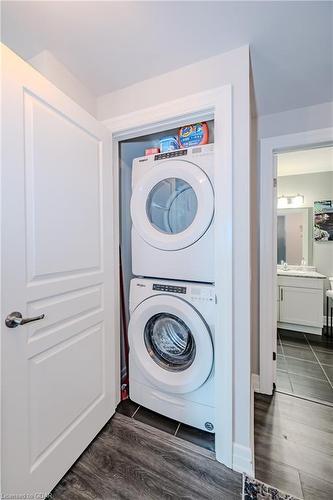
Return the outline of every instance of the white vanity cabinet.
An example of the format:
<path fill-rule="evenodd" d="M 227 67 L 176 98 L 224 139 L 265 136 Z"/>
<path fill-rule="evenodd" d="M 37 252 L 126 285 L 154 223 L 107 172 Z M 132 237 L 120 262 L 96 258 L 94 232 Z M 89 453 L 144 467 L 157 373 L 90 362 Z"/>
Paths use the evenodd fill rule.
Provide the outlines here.
<path fill-rule="evenodd" d="M 301 331 L 307 333 L 321 334 L 323 325 L 323 291 L 324 277 L 317 278 L 298 276 L 282 276 L 278 275 L 278 307 L 277 316 L 279 328 L 297 331 Z"/>

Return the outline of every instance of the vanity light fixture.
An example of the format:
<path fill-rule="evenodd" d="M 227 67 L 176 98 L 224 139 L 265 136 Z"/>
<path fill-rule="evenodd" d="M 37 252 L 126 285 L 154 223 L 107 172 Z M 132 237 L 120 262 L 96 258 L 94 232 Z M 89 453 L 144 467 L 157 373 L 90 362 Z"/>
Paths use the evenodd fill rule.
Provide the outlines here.
<path fill-rule="evenodd" d="M 278 208 L 296 208 L 302 206 L 304 203 L 304 196 L 299 194 L 291 196 L 289 196 L 281 195 L 283 196 L 278 197 L 278 202 L 277 204 Z"/>

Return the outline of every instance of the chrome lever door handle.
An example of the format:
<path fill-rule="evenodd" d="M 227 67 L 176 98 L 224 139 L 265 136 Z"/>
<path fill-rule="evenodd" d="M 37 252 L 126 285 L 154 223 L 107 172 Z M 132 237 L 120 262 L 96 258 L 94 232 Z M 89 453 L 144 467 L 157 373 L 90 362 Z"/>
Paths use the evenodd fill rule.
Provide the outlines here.
<path fill-rule="evenodd" d="M 26 324 L 31 322 L 40 320 L 44 318 L 46 316 L 43 314 L 35 317 L 27 318 L 23 318 L 21 313 L 19 312 L 12 312 L 6 317 L 5 322 L 6 326 L 9 328 L 14 328 L 18 326 Z"/>

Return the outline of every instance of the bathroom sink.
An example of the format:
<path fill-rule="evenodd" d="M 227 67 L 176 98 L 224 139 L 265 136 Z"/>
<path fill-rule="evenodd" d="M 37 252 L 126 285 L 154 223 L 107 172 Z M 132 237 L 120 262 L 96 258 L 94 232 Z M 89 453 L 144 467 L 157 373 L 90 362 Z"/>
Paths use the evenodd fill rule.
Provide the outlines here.
<path fill-rule="evenodd" d="M 299 275 L 310 274 L 314 272 L 314 271 L 303 270 L 293 269 L 288 269 L 286 270 L 282 269 L 277 270 L 278 274 L 289 274 L 296 275 L 301 274 Z"/>
<path fill-rule="evenodd" d="M 301 277 L 318 278 L 323 279 L 327 277 L 313 270 L 301 269 L 286 269 L 288 270 L 278 268 L 277 270 L 277 274 L 281 276 L 290 276 L 297 277 L 297 276 Z"/>

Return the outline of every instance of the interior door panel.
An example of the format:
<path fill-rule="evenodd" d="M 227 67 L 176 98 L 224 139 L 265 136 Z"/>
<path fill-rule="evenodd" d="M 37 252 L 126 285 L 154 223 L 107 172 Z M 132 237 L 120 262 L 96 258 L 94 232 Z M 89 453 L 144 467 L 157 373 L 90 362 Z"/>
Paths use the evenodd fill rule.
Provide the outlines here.
<path fill-rule="evenodd" d="M 115 335 L 111 312 L 114 304 L 113 188 L 111 166 L 111 143 L 108 132 L 103 126 L 8 49 L 2 46 L 3 78 L 3 149 L 2 204 L 3 216 L 2 265 L 2 373 L 3 385 L 2 408 L 2 494 L 47 494 L 56 484 L 113 414 L 118 396 L 115 392 L 116 368 Z M 44 315 L 43 319 L 12 328 L 4 326 L 6 316 L 16 310 L 25 318 Z"/>

